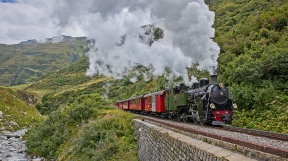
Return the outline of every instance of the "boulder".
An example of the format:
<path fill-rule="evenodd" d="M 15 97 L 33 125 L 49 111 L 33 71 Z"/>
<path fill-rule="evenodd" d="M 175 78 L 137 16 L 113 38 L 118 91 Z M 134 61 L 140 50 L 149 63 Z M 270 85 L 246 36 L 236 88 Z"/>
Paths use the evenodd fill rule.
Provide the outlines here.
<path fill-rule="evenodd" d="M 9 126 L 14 126 L 19 127 L 19 125 L 14 121 L 10 121 L 6 124 Z"/>

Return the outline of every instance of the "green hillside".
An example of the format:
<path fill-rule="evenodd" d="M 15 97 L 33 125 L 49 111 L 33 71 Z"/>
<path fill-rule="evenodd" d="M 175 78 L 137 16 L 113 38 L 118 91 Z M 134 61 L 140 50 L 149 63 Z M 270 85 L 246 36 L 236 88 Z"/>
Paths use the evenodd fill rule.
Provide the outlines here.
<path fill-rule="evenodd" d="M 28 83 L 32 83 L 33 82 L 47 73 L 64 68 L 77 61 L 81 57 L 83 56 L 86 49 L 86 38 L 76 38 L 70 41 L 65 41 L 57 43 L 53 43 L 49 42 L 45 43 L 37 43 L 27 44 L 23 43 L 12 45 L 0 45 L 0 85 L 6 86 L 10 86 Z"/>
<path fill-rule="evenodd" d="M 254 128 L 288 133 L 288 80 L 288 10 L 288 4 L 286 0 L 225 0 L 219 1 L 211 0 L 209 3 L 211 9 L 215 11 L 216 17 L 215 25 L 216 31 L 216 36 L 215 40 L 221 48 L 221 52 L 219 60 L 219 74 L 223 82 L 228 85 L 233 93 L 234 100 L 238 103 L 240 109 L 233 124 L 237 126 L 242 126 L 250 128 Z"/>
<path fill-rule="evenodd" d="M 43 121 L 44 119 L 37 110 L 33 104 L 37 103 L 37 98 L 35 94 L 27 92 L 27 91 L 20 90 L 10 89 L 4 87 L 0 87 L 0 110 L 2 114 L 1 118 L 0 119 L 0 128 L 5 128 L 5 130 L 10 130 L 12 131 L 24 128 L 24 127 L 28 127 L 35 123 Z"/>

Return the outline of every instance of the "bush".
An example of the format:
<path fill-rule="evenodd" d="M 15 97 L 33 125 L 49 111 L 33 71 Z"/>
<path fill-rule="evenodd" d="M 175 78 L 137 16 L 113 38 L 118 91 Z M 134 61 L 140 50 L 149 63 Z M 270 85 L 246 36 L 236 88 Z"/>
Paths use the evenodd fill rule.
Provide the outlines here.
<path fill-rule="evenodd" d="M 79 107 L 73 108 L 69 113 L 69 117 L 70 115 L 71 120 L 78 122 L 84 120 L 88 120 L 93 113 L 93 111 L 91 107 L 80 105 L 77 106 Z"/>
<path fill-rule="evenodd" d="M 134 140 L 134 130 L 131 121 L 133 117 L 131 114 L 121 111 L 110 106 L 110 102 L 106 100 L 99 94 L 95 93 L 91 94 L 86 94 L 78 95 L 67 107 L 62 104 L 59 105 L 64 108 L 59 108 L 49 114 L 47 119 L 42 123 L 30 129 L 25 136 L 27 143 L 27 154 L 41 156 L 50 159 L 56 159 L 60 156 L 66 158 L 72 158 L 75 160 L 103 160 L 111 158 L 111 159 L 124 160 L 117 155 L 119 153 L 121 157 L 130 158 L 129 160 L 136 160 L 136 143 Z M 42 108 L 45 103 L 52 102 L 56 98 L 57 102 L 64 99 L 63 95 L 59 95 L 56 97 L 47 98 L 43 104 L 39 104 Z M 72 93 L 69 96 L 76 94 Z"/>
<path fill-rule="evenodd" d="M 254 109 L 263 110 L 264 107 L 265 109 L 265 105 L 273 100 L 278 93 L 279 95 L 279 91 L 275 90 L 273 85 L 268 81 L 261 81 L 264 82 L 259 84 L 263 86 L 262 87 L 258 87 L 258 85 L 253 86 L 255 85 L 249 84 L 247 85 L 243 83 L 239 85 L 235 83 L 229 88 L 232 94 L 234 101 L 238 104 L 240 109 L 244 109 L 249 110 Z"/>
<path fill-rule="evenodd" d="M 112 113 L 107 114 L 103 119 L 99 119 L 95 122 L 87 126 L 83 129 L 83 133 L 81 133 L 77 140 L 73 141 L 72 145 L 77 145 L 70 154 L 75 158 L 79 158 L 87 160 L 114 160 L 112 159 L 121 160 L 137 160 L 136 157 L 136 143 L 134 139 L 134 129 L 131 120 L 133 115 L 125 113 L 126 112 L 116 110 Z M 124 158 L 118 159 L 119 155 Z"/>
<path fill-rule="evenodd" d="M 27 144 L 27 153 L 31 155 L 36 155 L 52 159 L 56 157 L 56 153 L 59 147 L 66 139 L 68 135 L 66 131 L 64 130 L 65 125 L 68 120 L 68 118 L 60 112 L 53 112 L 47 119 L 47 120 L 40 124 L 32 128 L 26 133 L 25 137 L 27 141 L 26 146 Z"/>

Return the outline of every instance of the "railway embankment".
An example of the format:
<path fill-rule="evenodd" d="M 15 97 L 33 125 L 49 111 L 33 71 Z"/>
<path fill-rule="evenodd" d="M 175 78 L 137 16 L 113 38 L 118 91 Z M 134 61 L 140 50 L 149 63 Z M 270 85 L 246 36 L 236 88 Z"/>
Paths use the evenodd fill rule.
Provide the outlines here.
<path fill-rule="evenodd" d="M 160 120 L 156 118 L 154 122 L 153 119 L 143 117 L 141 118 L 146 121 L 134 120 L 135 132 L 138 143 L 138 157 L 142 160 L 197 160 L 265 160 L 286 161 L 288 160 L 285 156 L 286 151 L 285 148 L 288 141 L 273 140 L 263 137 L 252 136 L 242 133 L 233 132 L 200 126 L 193 124 L 181 123 L 177 122 L 171 123 L 171 120 Z M 270 152 L 263 152 L 263 147 L 267 150 Z M 177 128 L 178 124 L 183 128 Z M 274 154 L 281 154 L 279 155 Z"/>

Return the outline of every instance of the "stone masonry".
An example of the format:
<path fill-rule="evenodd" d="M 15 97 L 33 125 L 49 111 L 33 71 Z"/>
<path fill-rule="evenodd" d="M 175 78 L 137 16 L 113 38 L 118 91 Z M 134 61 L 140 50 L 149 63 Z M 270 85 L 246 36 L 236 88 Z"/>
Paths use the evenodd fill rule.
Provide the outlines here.
<path fill-rule="evenodd" d="M 235 161 L 249 161 L 253 160 L 253 159 L 231 151 L 227 150 L 223 148 L 212 145 L 200 140 L 197 140 L 185 135 L 171 131 L 162 127 L 157 126 L 150 123 L 135 119 L 133 121 L 135 129 L 135 136 L 137 140 L 138 146 L 138 157 L 140 161 L 224 161 L 228 160 Z"/>

